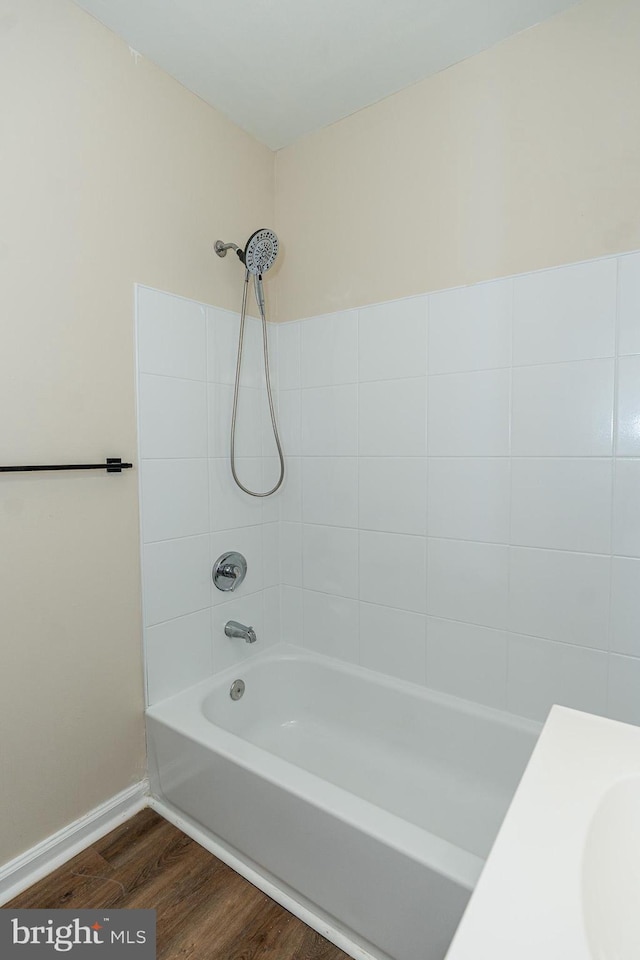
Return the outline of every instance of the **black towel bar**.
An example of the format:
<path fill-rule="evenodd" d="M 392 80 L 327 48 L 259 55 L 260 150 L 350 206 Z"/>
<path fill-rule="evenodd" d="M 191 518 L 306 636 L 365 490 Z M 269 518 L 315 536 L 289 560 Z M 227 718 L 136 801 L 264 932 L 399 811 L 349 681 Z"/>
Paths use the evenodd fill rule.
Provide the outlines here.
<path fill-rule="evenodd" d="M 0 473 L 47 471 L 88 470 L 106 470 L 107 473 L 119 473 L 124 469 L 129 469 L 133 467 L 133 463 L 125 463 L 119 458 L 107 458 L 105 463 L 89 464 L 67 464 L 45 465 L 30 465 L 0 466 Z"/>

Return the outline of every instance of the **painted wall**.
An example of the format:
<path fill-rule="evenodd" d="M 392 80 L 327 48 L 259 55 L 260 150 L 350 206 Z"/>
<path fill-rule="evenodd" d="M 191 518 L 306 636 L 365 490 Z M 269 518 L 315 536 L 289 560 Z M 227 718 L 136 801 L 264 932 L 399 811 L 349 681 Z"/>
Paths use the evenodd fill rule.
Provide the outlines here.
<path fill-rule="evenodd" d="M 290 484 L 281 499 L 282 618 L 285 639 L 362 666 L 541 721 L 554 702 L 640 724 L 640 301 L 640 253 L 578 264 L 278 325 L 280 408 Z"/>
<path fill-rule="evenodd" d="M 3 320 L 0 335 L 0 457 L 3 463 L 86 461 L 113 455 L 136 459 L 133 305 L 135 281 L 227 307 L 237 307 L 238 276 L 229 263 L 213 257 L 211 244 L 218 237 L 239 240 L 259 224 L 273 222 L 273 155 L 154 66 L 132 55 L 124 43 L 67 0 L 0 0 L 0 113 L 3 131 L 0 158 L 0 284 Z M 79 475 L 5 476 L 0 479 L 0 660 L 0 798 L 0 862 L 9 859 L 143 776 L 145 767 L 142 713 L 137 477 L 133 472 L 120 476 Z"/>
<path fill-rule="evenodd" d="M 640 96 L 640 5 L 634 0 L 586 0 L 572 9 L 278 152 L 276 165 L 277 225 L 285 255 L 279 280 L 278 319 L 290 320 L 623 251 L 640 248 Z"/>

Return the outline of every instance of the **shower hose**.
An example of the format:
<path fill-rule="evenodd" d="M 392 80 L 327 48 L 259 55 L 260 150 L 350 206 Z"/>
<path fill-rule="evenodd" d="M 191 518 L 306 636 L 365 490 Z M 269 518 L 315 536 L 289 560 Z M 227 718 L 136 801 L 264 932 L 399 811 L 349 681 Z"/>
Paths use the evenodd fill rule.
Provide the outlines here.
<path fill-rule="evenodd" d="M 271 496 L 281 487 L 285 476 L 285 466 L 283 450 L 279 434 L 272 393 L 269 360 L 268 337 L 264 298 L 258 294 L 259 277 L 255 277 L 257 298 L 261 317 L 264 363 L 267 396 L 273 434 L 278 454 L 280 470 L 279 477 L 275 485 L 266 492 L 257 492 L 250 489 L 242 483 L 237 474 L 235 450 L 236 431 L 241 369 L 243 352 L 249 278 L 250 274 L 246 271 L 242 302 L 234 392 L 233 401 L 230 446 L 230 461 L 233 478 L 238 487 L 249 496 L 260 498 Z"/>

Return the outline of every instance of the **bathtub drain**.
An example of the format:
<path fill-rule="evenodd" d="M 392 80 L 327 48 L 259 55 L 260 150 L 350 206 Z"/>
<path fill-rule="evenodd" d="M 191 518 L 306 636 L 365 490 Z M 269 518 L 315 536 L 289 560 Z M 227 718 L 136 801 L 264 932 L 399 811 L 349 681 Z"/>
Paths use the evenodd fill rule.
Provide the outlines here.
<path fill-rule="evenodd" d="M 236 679 L 232 684 L 230 690 L 230 696 L 232 700 L 239 700 L 243 696 L 245 689 L 245 682 L 241 679 Z"/>

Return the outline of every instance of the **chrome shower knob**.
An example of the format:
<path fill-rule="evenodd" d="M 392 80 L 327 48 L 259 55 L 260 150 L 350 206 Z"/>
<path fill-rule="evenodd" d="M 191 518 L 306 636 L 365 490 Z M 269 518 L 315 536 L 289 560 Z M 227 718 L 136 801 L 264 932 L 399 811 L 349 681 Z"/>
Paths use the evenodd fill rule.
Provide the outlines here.
<path fill-rule="evenodd" d="M 239 553 L 234 551 L 225 553 L 218 558 L 213 566 L 212 575 L 213 582 L 216 588 L 224 592 L 232 591 L 243 582 L 247 571 L 247 563 L 245 557 Z"/>

